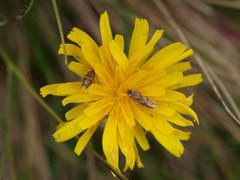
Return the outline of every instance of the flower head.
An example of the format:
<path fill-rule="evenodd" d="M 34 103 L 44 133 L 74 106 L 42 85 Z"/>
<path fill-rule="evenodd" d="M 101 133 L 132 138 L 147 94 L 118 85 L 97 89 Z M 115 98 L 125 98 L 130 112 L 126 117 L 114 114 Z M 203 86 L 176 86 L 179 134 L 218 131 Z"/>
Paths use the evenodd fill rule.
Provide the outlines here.
<path fill-rule="evenodd" d="M 178 126 L 184 127 L 189 126 L 193 126 L 193 121 L 198 123 L 198 117 L 190 107 L 193 101 L 193 96 L 186 97 L 185 95 L 177 90 L 184 87 L 196 85 L 202 81 L 201 74 L 184 75 L 184 72 L 192 68 L 189 62 L 181 62 L 194 52 L 181 43 L 177 42 L 169 45 L 159 50 L 153 55 L 154 47 L 163 34 L 163 30 L 157 30 L 148 41 L 149 25 L 146 19 L 136 19 L 127 56 L 124 52 L 124 37 L 118 34 L 113 37 L 111 30 L 107 12 L 105 12 L 101 15 L 100 22 L 100 32 L 103 44 L 99 46 L 89 35 L 79 29 L 74 28 L 67 37 L 75 44 L 65 44 L 66 52 L 68 56 L 73 56 L 75 60 L 69 63 L 68 68 L 82 78 L 80 81 L 48 85 L 41 88 L 41 95 L 44 97 L 48 95 L 66 96 L 61 103 L 65 106 L 70 103 L 74 103 L 77 105 L 65 114 L 67 121 L 61 124 L 53 135 L 54 139 L 58 142 L 65 141 L 81 134 L 74 150 L 76 154 L 80 154 L 100 124 L 104 124 L 102 140 L 102 148 L 108 162 L 118 169 L 119 159 L 119 149 L 126 158 L 125 169 L 133 169 L 135 164 L 139 167 L 144 167 L 138 154 L 137 143 L 145 151 L 150 148 L 146 135 L 147 133 L 151 133 L 159 143 L 173 155 L 179 157 L 183 154 L 184 148 L 181 141 L 189 139 L 190 133 L 176 128 Z M 59 54 L 65 53 L 61 44 Z"/>

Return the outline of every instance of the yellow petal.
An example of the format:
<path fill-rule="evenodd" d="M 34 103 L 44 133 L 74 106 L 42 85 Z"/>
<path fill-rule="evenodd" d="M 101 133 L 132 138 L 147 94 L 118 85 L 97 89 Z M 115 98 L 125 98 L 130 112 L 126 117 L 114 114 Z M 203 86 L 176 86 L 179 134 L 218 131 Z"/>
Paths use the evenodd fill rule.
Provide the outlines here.
<path fill-rule="evenodd" d="M 81 48 L 83 44 L 85 45 L 94 52 L 97 52 L 98 50 L 98 46 L 94 40 L 87 34 L 83 31 L 79 29 L 74 27 L 70 33 L 69 33 L 67 37 L 72 41 L 76 43 L 77 43 Z"/>
<path fill-rule="evenodd" d="M 115 41 L 111 41 L 109 45 L 110 50 L 113 57 L 113 58 L 116 62 L 122 69 L 126 68 L 126 67 L 128 63 L 128 59 L 126 55 L 125 55 L 123 51 L 118 45 Z"/>
<path fill-rule="evenodd" d="M 192 132 L 186 132 L 176 129 L 174 131 L 174 135 L 180 140 L 189 140 L 191 133 Z"/>
<path fill-rule="evenodd" d="M 136 52 L 144 47 L 146 43 L 148 38 L 149 28 L 148 21 L 146 19 L 142 19 L 136 18 L 135 23 L 134 29 L 132 35 L 130 42 L 130 45 L 128 57 L 130 57 Z"/>
<path fill-rule="evenodd" d="M 133 114 L 128 102 L 124 101 L 123 101 L 120 106 L 121 110 L 121 111 L 123 118 L 127 124 L 131 127 L 135 126 L 135 122 Z"/>
<path fill-rule="evenodd" d="M 73 44 L 71 44 L 65 43 L 66 53 L 67 55 L 75 57 L 77 60 L 84 60 L 84 59 L 81 49 L 77 46 Z M 63 44 L 61 44 L 59 49 L 58 54 L 64 54 L 64 51 Z"/>
<path fill-rule="evenodd" d="M 180 62 L 178 63 L 177 63 L 167 68 L 166 70 L 169 74 L 175 72 L 180 72 L 178 71 L 183 72 L 191 69 L 191 65 L 190 62 Z"/>
<path fill-rule="evenodd" d="M 102 40 L 102 44 L 105 45 L 106 45 L 113 39 L 109 20 L 108 15 L 109 14 L 105 11 L 102 15 L 101 13 L 100 22 L 100 31 Z"/>
<path fill-rule="evenodd" d="M 70 103 L 78 103 L 89 102 L 94 101 L 102 97 L 99 96 L 86 94 L 87 93 L 80 93 L 78 94 L 74 94 L 67 97 L 62 100 L 62 102 L 63 106 L 64 106 Z"/>
<path fill-rule="evenodd" d="M 74 61 L 73 61 L 69 63 L 68 66 L 69 69 L 76 74 L 81 77 L 84 77 L 90 69 L 87 67 L 86 66 Z"/>
<path fill-rule="evenodd" d="M 163 69 L 179 61 L 179 56 L 181 56 L 183 54 L 187 47 L 181 43 L 180 42 L 176 42 L 169 45 L 160 50 L 155 54 L 143 65 L 143 69 L 148 70 L 157 66 L 162 68 Z"/>
<path fill-rule="evenodd" d="M 163 77 L 157 81 L 156 81 L 154 85 L 159 86 L 165 87 L 172 86 L 178 83 L 182 82 L 183 78 L 183 73 L 179 72 L 174 72 L 176 73 L 169 74 Z"/>
<path fill-rule="evenodd" d="M 184 76 L 182 80 L 182 81 L 177 84 L 172 86 L 172 87 L 169 88 L 173 89 L 177 89 L 190 86 L 194 86 L 202 82 L 203 81 L 202 76 L 201 74 L 193 74 L 185 76 Z"/>
<path fill-rule="evenodd" d="M 154 110 L 154 112 L 164 116 L 170 117 L 174 115 L 175 111 L 175 110 L 167 105 L 168 104 L 162 103 L 157 103 L 157 106 Z"/>
<path fill-rule="evenodd" d="M 113 92 L 111 91 L 113 90 L 103 85 L 99 84 L 92 84 L 88 89 L 88 94 L 102 96 L 107 96 L 112 94 Z"/>
<path fill-rule="evenodd" d="M 172 134 L 167 134 L 167 135 L 159 131 L 158 129 L 154 128 L 153 127 L 152 131 L 151 131 L 154 136 L 158 142 L 172 154 L 177 157 L 181 157 L 184 151 L 184 148 L 181 142 Z"/>
<path fill-rule="evenodd" d="M 107 160 L 112 166 L 118 169 L 119 155 L 118 148 L 117 131 L 117 123 L 116 112 L 112 113 L 110 113 L 110 114 L 106 122 L 106 123 L 103 134 L 102 141 L 103 150 Z"/>
<path fill-rule="evenodd" d="M 122 35 L 118 34 L 116 34 L 114 38 L 114 40 L 123 51 L 124 51 L 124 37 Z"/>
<path fill-rule="evenodd" d="M 77 125 L 86 117 L 83 115 L 75 119 L 60 126 L 53 135 L 54 138 L 56 142 L 61 142 L 65 141 L 74 137 L 83 131 L 83 129 L 82 129 Z"/>
<path fill-rule="evenodd" d="M 130 106 L 134 115 L 135 119 L 142 127 L 148 131 L 151 130 L 153 122 L 152 123 L 151 115 L 142 111 L 140 107 L 137 107 L 139 106 L 134 103 L 136 102 L 131 102 L 131 105 Z"/>
<path fill-rule="evenodd" d="M 137 148 L 135 143 L 134 142 L 134 147 L 136 158 L 135 157 L 137 164 L 138 168 L 143 168 L 144 167 L 142 162 L 141 161 L 140 157 L 139 157 Z"/>
<path fill-rule="evenodd" d="M 162 101 L 185 101 L 187 99 L 185 95 L 183 93 L 175 91 L 167 90 L 166 90 L 164 94 L 165 95 L 160 96 L 162 97 L 158 97 L 155 99 Z"/>
<path fill-rule="evenodd" d="M 106 71 L 104 67 L 98 63 L 97 63 L 94 68 L 94 69 L 99 81 L 100 81 L 100 83 L 108 87 L 109 88 L 111 88 L 113 83 L 113 79 L 112 78 L 114 77 L 109 76 L 109 75 Z"/>
<path fill-rule="evenodd" d="M 88 129 L 79 139 L 74 150 L 74 152 L 78 155 L 80 155 L 83 150 L 89 141 L 99 125 L 99 123 L 95 125 Z"/>
<path fill-rule="evenodd" d="M 165 89 L 161 87 L 143 86 L 145 87 L 140 88 L 139 91 L 145 96 L 150 96 L 150 99 L 152 95 L 153 96 L 155 97 L 155 96 L 159 97 L 157 96 L 161 96 L 165 93 Z"/>
<path fill-rule="evenodd" d="M 154 122 L 153 120 L 154 124 L 153 122 L 154 125 L 152 125 L 162 133 L 167 134 L 172 134 L 174 130 L 173 126 L 168 122 L 164 119 L 165 118 L 155 116 L 154 118 L 153 116 Z"/>
<path fill-rule="evenodd" d="M 109 46 L 101 46 L 99 50 L 101 61 L 102 65 L 104 66 L 106 70 L 109 74 L 109 75 L 113 75 L 114 74 L 114 70 L 115 66 L 114 68 L 115 63 L 113 59 L 112 60 L 112 56 L 108 47 Z"/>
<path fill-rule="evenodd" d="M 82 47 L 82 52 L 84 57 L 86 61 L 86 62 L 91 66 L 88 68 L 93 69 L 96 63 L 101 62 L 99 55 L 99 50 L 98 52 L 99 48 L 97 51 L 94 51 L 91 49 L 85 44 L 83 44 Z"/>
<path fill-rule="evenodd" d="M 146 60 L 149 56 L 153 50 L 155 45 L 162 36 L 163 32 L 163 30 L 157 30 L 154 34 L 150 41 L 144 47 L 140 49 L 136 52 L 130 57 L 130 61 L 136 61 L 136 64 L 139 64 L 139 66 L 143 66 L 142 65 Z"/>
<path fill-rule="evenodd" d="M 108 107 L 108 108 L 110 111 L 113 105 L 113 102 L 111 98 L 103 98 L 95 102 L 90 103 L 89 106 L 84 112 L 87 116 L 91 116 L 96 114 L 101 111 L 107 107 Z"/>
<path fill-rule="evenodd" d="M 78 93 L 82 91 L 81 88 L 81 82 L 67 82 L 69 83 L 65 83 L 53 84 L 45 86 L 40 89 L 40 94 L 44 97 L 46 97 L 48 95 L 63 96 L 70 95 L 76 93 Z"/>
<path fill-rule="evenodd" d="M 136 125 L 133 129 L 133 133 L 138 143 L 145 152 L 146 150 L 150 149 L 150 147 L 144 131 L 140 125 L 136 124 Z"/>
<path fill-rule="evenodd" d="M 171 102 L 173 103 L 168 103 L 169 106 L 174 109 L 178 112 L 182 114 L 188 115 L 194 119 L 194 121 L 198 123 L 199 125 L 199 121 L 197 116 L 195 112 L 189 107 L 181 103 L 175 102 Z"/>
<path fill-rule="evenodd" d="M 86 104 L 81 104 L 69 110 L 65 115 L 65 117 L 68 121 L 76 118 L 82 115 L 84 110 L 89 106 Z"/>
<path fill-rule="evenodd" d="M 167 119 L 167 121 L 168 121 L 179 126 L 185 127 L 189 126 L 193 126 L 193 125 L 192 121 L 188 120 L 182 116 L 178 113 L 175 113 L 175 115 Z"/>

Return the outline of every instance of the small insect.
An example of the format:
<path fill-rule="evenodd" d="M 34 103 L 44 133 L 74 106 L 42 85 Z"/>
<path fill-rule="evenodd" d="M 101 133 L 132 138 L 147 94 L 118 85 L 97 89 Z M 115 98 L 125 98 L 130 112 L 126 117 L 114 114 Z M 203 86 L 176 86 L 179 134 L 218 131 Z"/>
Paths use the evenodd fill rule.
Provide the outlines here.
<path fill-rule="evenodd" d="M 154 102 L 150 100 L 146 97 L 142 95 L 142 94 L 137 91 L 133 89 L 129 89 L 127 92 L 129 96 L 130 97 L 140 104 L 149 108 L 156 108 L 157 104 Z"/>
<path fill-rule="evenodd" d="M 86 75 L 84 78 L 82 83 L 81 86 L 83 86 L 87 89 L 93 82 L 95 78 L 95 71 L 94 70 L 90 70 Z"/>

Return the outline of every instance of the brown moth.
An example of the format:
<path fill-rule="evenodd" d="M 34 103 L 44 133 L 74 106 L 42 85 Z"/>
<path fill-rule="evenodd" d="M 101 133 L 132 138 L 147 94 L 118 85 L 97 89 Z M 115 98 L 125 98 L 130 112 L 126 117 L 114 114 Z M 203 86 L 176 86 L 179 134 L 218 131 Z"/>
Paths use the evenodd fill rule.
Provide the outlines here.
<path fill-rule="evenodd" d="M 87 89 L 93 82 L 95 78 L 95 71 L 94 70 L 90 70 L 86 75 L 83 80 L 82 83 L 81 87 L 82 86 L 83 86 Z"/>
<path fill-rule="evenodd" d="M 142 95 L 142 94 L 137 91 L 133 89 L 129 89 L 127 92 L 129 96 L 130 97 L 140 104 L 149 108 L 156 108 L 157 104 L 154 102 L 150 100 L 146 97 Z"/>

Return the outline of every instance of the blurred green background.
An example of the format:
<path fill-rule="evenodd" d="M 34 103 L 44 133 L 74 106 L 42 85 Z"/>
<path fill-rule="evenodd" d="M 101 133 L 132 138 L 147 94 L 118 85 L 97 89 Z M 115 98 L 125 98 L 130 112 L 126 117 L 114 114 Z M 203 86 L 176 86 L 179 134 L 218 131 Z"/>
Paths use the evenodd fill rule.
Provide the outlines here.
<path fill-rule="evenodd" d="M 143 17 L 148 19 L 152 31 L 162 27 L 166 31 L 158 47 L 176 41 L 187 40 L 199 56 L 189 58 L 193 65 L 192 72 L 200 72 L 207 71 L 213 79 L 226 104 L 235 116 L 239 118 L 240 96 L 240 1 L 231 0 L 94 0 L 57 0 L 65 37 L 73 27 L 78 27 L 90 34 L 96 41 L 100 42 L 99 30 L 98 26 L 99 16 L 104 10 L 108 11 L 112 27 L 114 33 L 120 33 L 125 35 L 125 39 L 128 43 L 131 34 L 135 17 Z M 0 179 L 6 180 L 10 179 L 17 180 L 40 180 L 57 179 L 65 180 L 86 179 L 93 180 L 114 179 L 104 163 L 95 158 L 90 152 L 86 151 L 79 157 L 74 154 L 73 150 L 76 140 L 74 139 L 64 143 L 58 144 L 53 141 L 52 135 L 57 124 L 52 117 L 32 96 L 25 87 L 7 67 L 0 56 L 0 175 Z M 165 150 L 149 135 L 151 149 L 146 152 L 140 152 L 145 168 L 124 172 L 124 175 L 130 179 L 145 180 L 175 179 L 190 180 L 212 180 L 219 179 L 236 180 L 240 179 L 240 127 L 229 115 L 223 107 L 212 86 L 204 75 L 204 83 L 197 87 L 187 90 L 186 93 L 194 92 L 195 96 L 194 108 L 199 116 L 201 124 L 191 129 L 192 135 L 190 141 L 184 142 L 185 152 L 182 158 L 178 159 L 172 156 Z M 63 57 L 57 54 L 60 42 L 60 38 L 56 19 L 51 1 L 35 1 L 29 12 L 20 20 L 14 20 L 29 1 L 25 0 L 0 0 L 0 45 L 38 94 L 40 87 L 51 83 L 71 81 L 78 79 L 65 66 Z M 60 98 L 48 97 L 45 100 L 64 120 L 64 113 L 71 107 L 62 107 Z M 91 146 L 102 155 L 101 144 L 101 129 L 94 136 Z M 201 63 L 209 65 L 202 67 Z M 182 31 L 185 36 L 180 36 Z M 234 107 L 234 101 L 238 108 Z"/>

